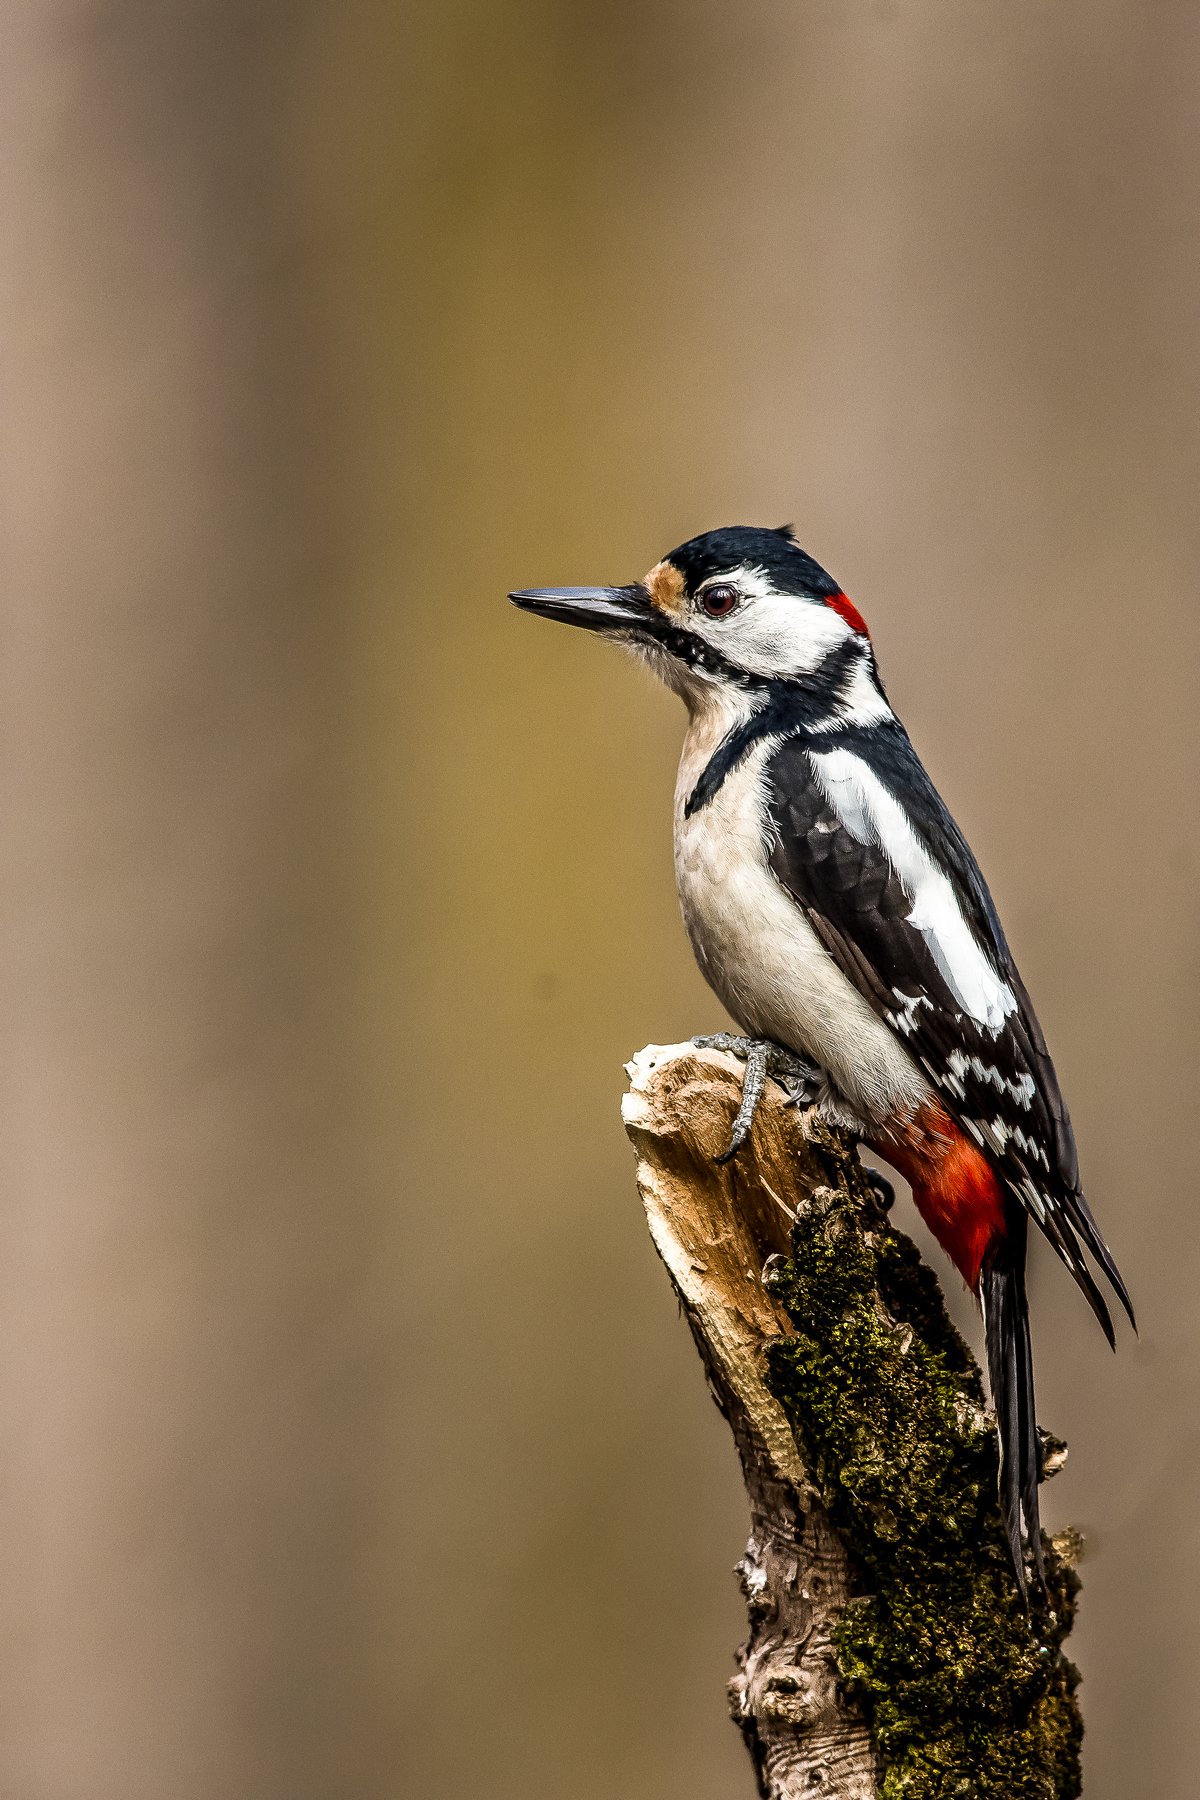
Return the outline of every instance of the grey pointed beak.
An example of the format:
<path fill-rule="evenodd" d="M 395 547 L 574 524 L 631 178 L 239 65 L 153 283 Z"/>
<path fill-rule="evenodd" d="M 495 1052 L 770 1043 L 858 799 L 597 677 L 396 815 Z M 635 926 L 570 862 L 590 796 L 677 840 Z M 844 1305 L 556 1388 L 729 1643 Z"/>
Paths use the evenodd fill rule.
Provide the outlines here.
<path fill-rule="evenodd" d="M 646 627 L 655 617 L 647 588 L 639 583 L 630 586 L 613 588 L 573 587 L 511 591 L 509 597 L 518 607 L 552 619 L 598 631 L 628 631 Z"/>

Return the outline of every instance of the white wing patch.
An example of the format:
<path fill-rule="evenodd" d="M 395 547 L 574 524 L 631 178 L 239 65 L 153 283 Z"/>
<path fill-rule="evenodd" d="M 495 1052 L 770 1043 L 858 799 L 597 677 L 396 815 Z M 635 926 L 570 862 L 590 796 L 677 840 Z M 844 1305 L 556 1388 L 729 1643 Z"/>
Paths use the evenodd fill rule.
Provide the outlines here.
<path fill-rule="evenodd" d="M 965 1013 L 995 1036 L 1002 1029 L 1005 1019 L 1016 1010 L 1017 1000 L 973 934 L 961 910 L 950 879 L 927 855 L 900 805 L 862 759 L 845 749 L 812 753 L 811 762 L 827 800 L 849 832 L 861 843 L 875 845 L 887 856 L 912 903 L 909 922 L 922 935 L 939 970 Z"/>

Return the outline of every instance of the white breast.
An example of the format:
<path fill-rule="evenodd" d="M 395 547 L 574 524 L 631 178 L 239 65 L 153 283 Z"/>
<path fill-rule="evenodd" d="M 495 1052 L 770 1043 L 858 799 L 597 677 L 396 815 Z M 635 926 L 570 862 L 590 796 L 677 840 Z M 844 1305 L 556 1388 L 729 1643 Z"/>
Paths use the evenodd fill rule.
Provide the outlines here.
<path fill-rule="evenodd" d="M 680 767 L 675 806 L 675 866 L 683 917 L 701 970 L 734 1019 L 751 1035 L 771 1038 L 820 1064 L 860 1118 L 877 1120 L 914 1110 L 933 1095 L 929 1084 L 902 1044 L 843 975 L 796 904 L 771 873 L 764 833 L 763 768 L 777 741 L 761 741 L 726 780 L 713 800 L 690 819 L 683 816 L 687 797 L 733 718 L 713 715 L 693 718 Z"/>

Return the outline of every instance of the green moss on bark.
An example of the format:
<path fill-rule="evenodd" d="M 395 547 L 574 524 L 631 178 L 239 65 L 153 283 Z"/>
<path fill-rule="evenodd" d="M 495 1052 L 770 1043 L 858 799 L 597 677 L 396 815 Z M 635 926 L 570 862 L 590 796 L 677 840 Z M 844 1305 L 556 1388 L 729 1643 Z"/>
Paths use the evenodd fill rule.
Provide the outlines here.
<path fill-rule="evenodd" d="M 1073 1620 L 1077 1578 L 1046 1539 L 1049 1605 L 1035 1594 L 1027 1617 L 1008 1561 L 996 1497 L 996 1448 L 977 1366 L 946 1314 L 937 1283 L 909 1240 L 890 1227 L 878 1195 L 843 1140 L 828 1132 L 818 1139 L 830 1180 L 796 1222 L 791 1256 L 767 1276 L 797 1330 L 770 1354 L 769 1381 L 806 1452 L 829 1511 L 860 1573 L 862 1592 L 846 1610 L 836 1636 L 842 1674 L 867 1699 L 884 1774 L 881 1793 L 886 1800 L 1069 1800 L 1080 1793 L 1077 1673 L 1060 1648 Z"/>

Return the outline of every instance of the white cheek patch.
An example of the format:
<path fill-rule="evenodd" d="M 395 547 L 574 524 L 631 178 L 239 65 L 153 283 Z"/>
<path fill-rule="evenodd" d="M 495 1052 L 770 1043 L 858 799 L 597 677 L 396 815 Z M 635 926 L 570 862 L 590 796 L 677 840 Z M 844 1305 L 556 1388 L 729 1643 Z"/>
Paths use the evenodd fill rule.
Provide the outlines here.
<path fill-rule="evenodd" d="M 764 572 L 742 569 L 729 572 L 729 578 L 745 596 L 739 608 L 725 618 L 710 618 L 698 609 L 688 627 L 739 668 L 757 676 L 783 678 L 808 674 L 817 668 L 831 651 L 856 634 L 836 612 L 818 601 L 774 593 Z"/>
<path fill-rule="evenodd" d="M 1001 1030 L 1005 1019 L 1017 1009 L 1015 995 L 993 966 L 968 925 L 947 875 L 931 861 L 898 802 L 857 755 L 839 749 L 812 754 L 812 763 L 825 796 L 847 830 L 862 843 L 874 845 L 884 851 L 911 901 L 909 923 L 922 935 L 941 974 L 965 1013 L 995 1035 Z"/>

